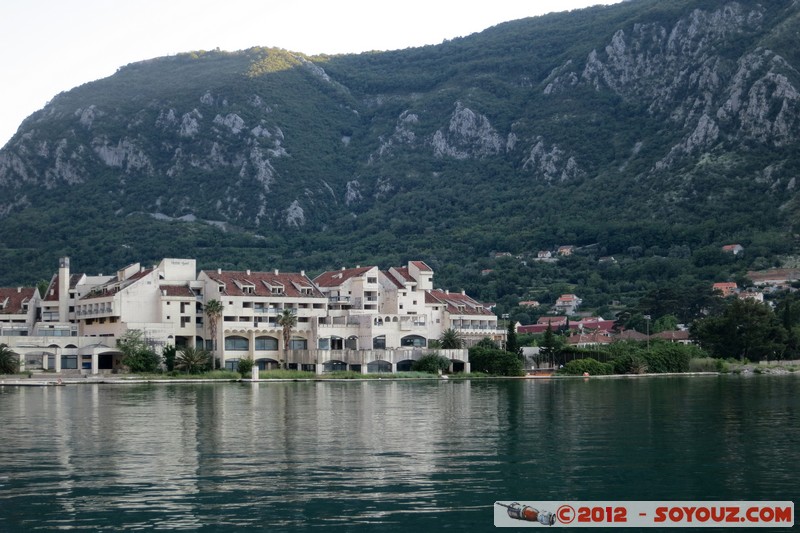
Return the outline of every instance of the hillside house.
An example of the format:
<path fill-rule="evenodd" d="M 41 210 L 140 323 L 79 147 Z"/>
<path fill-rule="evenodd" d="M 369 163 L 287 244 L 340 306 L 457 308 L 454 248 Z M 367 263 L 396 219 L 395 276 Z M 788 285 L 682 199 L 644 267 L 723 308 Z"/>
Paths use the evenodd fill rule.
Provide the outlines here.
<path fill-rule="evenodd" d="M 572 245 L 563 245 L 565 246 L 560 246 L 557 251 L 558 256 L 569 256 L 573 254 L 575 247 Z"/>
<path fill-rule="evenodd" d="M 571 315 L 575 313 L 583 301 L 574 294 L 565 294 L 558 297 L 555 303 L 554 308 L 555 312 L 566 315 Z"/>
<path fill-rule="evenodd" d="M 739 244 L 731 244 L 722 246 L 722 252 L 729 253 L 734 255 L 738 255 L 742 253 L 745 249 Z"/>
<path fill-rule="evenodd" d="M 734 282 L 720 282 L 712 284 L 712 289 L 713 291 L 721 293 L 722 297 L 728 297 L 733 295 L 738 292 L 738 285 Z"/>

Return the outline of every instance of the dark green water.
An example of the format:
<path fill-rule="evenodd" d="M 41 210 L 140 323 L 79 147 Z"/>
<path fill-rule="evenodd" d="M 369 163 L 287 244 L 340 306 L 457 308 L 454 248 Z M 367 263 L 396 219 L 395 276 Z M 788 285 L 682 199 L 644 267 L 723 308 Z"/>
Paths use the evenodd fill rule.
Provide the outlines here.
<path fill-rule="evenodd" d="M 800 375 L 454 382 L 353 382 L 163 385 L 88 385 L 40 388 L 0 387 L 0 532 L 40 530 L 201 530 L 206 531 L 326 529 L 376 531 L 493 530 L 494 501 L 684 500 L 800 500 Z"/>

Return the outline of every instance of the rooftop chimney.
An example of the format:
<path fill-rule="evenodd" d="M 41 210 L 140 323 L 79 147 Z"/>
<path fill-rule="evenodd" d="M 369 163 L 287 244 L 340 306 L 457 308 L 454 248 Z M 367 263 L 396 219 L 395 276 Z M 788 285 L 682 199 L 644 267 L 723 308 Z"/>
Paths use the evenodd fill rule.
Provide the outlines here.
<path fill-rule="evenodd" d="M 218 268 L 217 270 L 217 274 L 220 275 L 221 275 L 221 268 Z"/>
<path fill-rule="evenodd" d="M 247 269 L 246 272 L 248 276 L 251 274 L 251 270 L 249 269 Z"/>
<path fill-rule="evenodd" d="M 279 274 L 279 270 L 277 269 L 275 269 L 274 272 L 275 275 L 278 275 Z"/>

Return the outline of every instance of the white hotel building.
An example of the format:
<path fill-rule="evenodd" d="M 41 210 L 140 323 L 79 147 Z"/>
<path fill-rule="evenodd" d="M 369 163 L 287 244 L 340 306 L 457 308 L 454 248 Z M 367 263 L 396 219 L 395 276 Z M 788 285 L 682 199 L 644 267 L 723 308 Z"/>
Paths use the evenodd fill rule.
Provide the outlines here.
<path fill-rule="evenodd" d="M 291 368 L 321 372 L 342 369 L 364 372 L 390 372 L 409 369 L 413 361 L 430 351 L 429 342 L 440 338 L 445 329 L 455 329 L 468 346 L 486 337 L 501 341 L 506 331 L 497 329 L 497 316 L 463 292 L 453 293 L 433 288 L 433 270 L 420 260 L 383 271 L 374 266 L 324 272 L 312 280 L 304 273 L 204 270 L 197 274 L 195 259 L 165 259 L 150 269 L 134 263 L 109 276 L 89 276 L 70 273 L 69 258 L 63 258 L 44 296 L 26 288 L 25 326 L 21 325 L 19 312 L 7 326 L 0 312 L 0 343 L 5 343 L 21 356 L 25 368 L 92 374 L 123 371 L 116 340 L 130 330 L 139 330 L 158 353 L 165 345 L 203 347 L 213 351 L 223 367 L 234 368 L 241 358 L 251 357 L 261 369 L 276 368 L 284 362 Z M 437 351 L 451 360 L 453 371 L 469 370 L 467 349 Z M 213 339 L 204 305 L 213 299 L 221 302 L 223 310 Z M 277 315 L 289 308 L 297 319 L 287 348 Z"/>

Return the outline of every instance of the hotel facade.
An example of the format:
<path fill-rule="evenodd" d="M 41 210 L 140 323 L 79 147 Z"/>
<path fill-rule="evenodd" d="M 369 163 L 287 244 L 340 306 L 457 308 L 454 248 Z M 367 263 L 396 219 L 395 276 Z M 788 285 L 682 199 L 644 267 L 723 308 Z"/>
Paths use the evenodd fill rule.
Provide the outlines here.
<path fill-rule="evenodd" d="M 464 293 L 433 289 L 433 270 L 422 261 L 411 261 L 405 266 L 382 270 L 375 266 L 349 268 L 325 272 L 312 279 L 303 272 L 196 270 L 196 260 L 167 258 L 151 268 L 134 263 L 108 276 L 71 273 L 69 258 L 63 258 L 44 295 L 34 288 L 0 289 L 0 341 L 20 356 L 22 370 L 82 374 L 116 373 L 125 370 L 116 341 L 130 331 L 137 330 L 157 354 L 167 346 L 205 348 L 214 355 L 220 366 L 235 370 L 240 359 L 251 358 L 262 371 L 282 366 L 319 373 L 335 370 L 350 370 L 364 373 L 408 371 L 415 360 L 434 351 L 451 360 L 451 371 L 469 371 L 467 347 L 484 338 L 502 342 L 505 335 L 492 311 Z M 449 351 L 430 347 L 448 328 L 458 332 L 466 347 Z M 288 309 L 296 319 L 286 346 L 279 317 Z M 212 299 L 222 304 L 213 332 L 205 307 Z"/>

